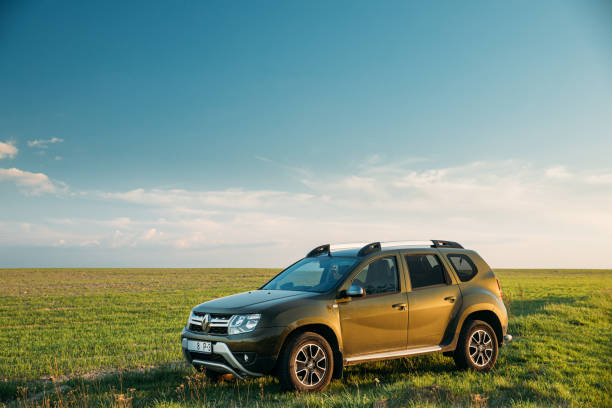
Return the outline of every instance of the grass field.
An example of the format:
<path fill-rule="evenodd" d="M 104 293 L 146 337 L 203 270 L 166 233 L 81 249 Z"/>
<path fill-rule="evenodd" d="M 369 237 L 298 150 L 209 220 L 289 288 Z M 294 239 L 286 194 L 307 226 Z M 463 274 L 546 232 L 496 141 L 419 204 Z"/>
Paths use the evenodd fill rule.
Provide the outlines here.
<path fill-rule="evenodd" d="M 479 406 L 478 398 L 487 398 L 488 406 L 612 406 L 612 271 L 594 270 L 497 270 L 511 314 L 509 331 L 516 339 L 501 351 L 496 369 L 492 373 L 478 374 L 456 370 L 451 359 L 437 355 L 354 366 L 346 370 L 344 379 L 334 381 L 324 393 L 307 395 L 281 392 L 276 381 L 270 378 L 211 384 L 181 361 L 179 335 L 192 306 L 209 299 L 257 287 L 274 274 L 276 270 L 246 269 L 0 269 L 0 406 L 184 406 L 357 406 L 370 407 L 383 400 L 386 406 Z"/>

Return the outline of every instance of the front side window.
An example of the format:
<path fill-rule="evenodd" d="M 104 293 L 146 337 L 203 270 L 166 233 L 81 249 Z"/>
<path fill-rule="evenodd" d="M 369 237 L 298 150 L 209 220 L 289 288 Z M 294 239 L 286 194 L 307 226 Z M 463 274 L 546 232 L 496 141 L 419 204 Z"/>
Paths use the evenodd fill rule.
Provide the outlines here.
<path fill-rule="evenodd" d="M 464 282 L 471 280 L 475 276 L 477 272 L 477 268 L 472 261 L 467 255 L 461 254 L 448 254 L 447 257 L 453 266 L 460 280 Z"/>
<path fill-rule="evenodd" d="M 348 257 L 336 257 L 322 256 L 314 258 L 305 258 L 286 269 L 261 288 L 265 290 L 285 290 L 298 291 L 319 292 L 323 293 L 329 291 L 341 280 L 345 278 L 359 259 Z"/>
<path fill-rule="evenodd" d="M 414 289 L 436 285 L 444 284 L 448 284 L 446 274 L 439 258 L 435 255 L 430 254 L 428 255 L 407 255 L 405 256 L 412 288 Z"/>
<path fill-rule="evenodd" d="M 352 284 L 361 286 L 364 290 L 366 296 L 385 293 L 399 292 L 399 283 L 397 266 L 395 257 L 391 256 L 374 261 L 363 268 L 353 280 Z"/>

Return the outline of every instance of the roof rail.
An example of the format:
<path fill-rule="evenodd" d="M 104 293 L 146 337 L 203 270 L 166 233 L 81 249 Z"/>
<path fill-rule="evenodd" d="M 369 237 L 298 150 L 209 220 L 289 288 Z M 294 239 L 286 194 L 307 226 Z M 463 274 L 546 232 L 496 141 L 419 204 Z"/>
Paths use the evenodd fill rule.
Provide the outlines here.
<path fill-rule="evenodd" d="M 413 240 L 409 241 L 396 241 L 380 242 L 383 249 L 387 248 L 398 247 L 416 246 L 423 247 L 421 246 L 431 247 L 435 243 L 431 240 Z"/>
<path fill-rule="evenodd" d="M 330 247 L 330 251 L 334 251 L 350 249 L 361 248 L 368 243 L 364 242 L 360 242 L 362 243 L 353 243 L 335 244 L 331 244 Z"/>
<path fill-rule="evenodd" d="M 439 248 L 454 248 L 463 249 L 463 246 L 458 243 L 453 241 L 439 240 L 431 240 L 433 243 L 432 247 Z"/>
<path fill-rule="evenodd" d="M 367 243 L 346 243 L 342 244 L 327 244 L 321 245 L 315 248 L 308 253 L 306 257 L 315 257 L 324 254 L 328 254 L 332 251 L 336 251 L 350 249 L 362 248 Z"/>
<path fill-rule="evenodd" d="M 398 241 L 376 242 L 371 243 L 366 245 L 358 252 L 358 256 L 364 256 L 370 253 L 381 250 L 399 247 L 409 247 L 413 246 L 420 247 L 433 247 L 434 242 L 429 240 L 417 241 L 414 240 L 410 241 Z"/>
<path fill-rule="evenodd" d="M 335 251 L 360 248 L 357 255 L 360 256 L 364 256 L 373 252 L 391 248 L 408 247 L 422 247 L 445 248 L 453 248 L 464 249 L 459 243 L 453 241 L 439 240 L 421 240 L 419 241 L 413 240 L 411 241 L 393 241 L 383 242 L 361 243 L 329 244 L 320 245 L 312 250 L 307 254 L 307 257 L 316 257 L 325 254 L 330 255 L 332 251 Z"/>

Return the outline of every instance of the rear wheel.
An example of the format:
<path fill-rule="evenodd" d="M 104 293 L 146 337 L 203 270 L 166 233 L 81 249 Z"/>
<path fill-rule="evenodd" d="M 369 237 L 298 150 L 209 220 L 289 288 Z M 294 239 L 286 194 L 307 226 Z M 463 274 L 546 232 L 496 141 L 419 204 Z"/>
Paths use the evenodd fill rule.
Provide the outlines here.
<path fill-rule="evenodd" d="M 288 390 L 311 391 L 319 391 L 325 388 L 331 380 L 333 372 L 333 353 L 329 344 L 322 336 L 312 332 L 306 332 L 290 339 L 284 348 L 280 357 L 278 371 L 278 378 L 282 388 Z"/>
<path fill-rule="evenodd" d="M 498 354 L 498 342 L 494 330 L 488 323 L 478 320 L 474 320 L 466 322 L 461 332 L 458 344 L 453 356 L 456 364 L 460 369 L 469 368 L 478 371 L 483 372 L 491 370 L 494 366 L 496 362 Z"/>

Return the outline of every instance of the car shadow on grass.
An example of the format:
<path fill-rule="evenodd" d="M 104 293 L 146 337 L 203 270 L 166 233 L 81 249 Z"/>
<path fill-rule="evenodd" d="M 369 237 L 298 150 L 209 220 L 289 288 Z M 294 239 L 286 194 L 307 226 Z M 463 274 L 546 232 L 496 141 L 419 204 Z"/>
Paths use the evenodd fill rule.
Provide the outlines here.
<path fill-rule="evenodd" d="M 207 404 L 211 406 L 225 406 L 229 400 L 241 407 L 249 402 L 261 404 L 295 399 L 295 394 L 282 391 L 277 381 L 271 377 L 238 381 L 234 379 L 219 383 L 208 380 L 204 373 L 198 372 L 186 363 L 175 363 L 169 366 L 124 371 L 94 376 L 78 377 L 56 381 L 52 379 L 28 381 L 0 381 L 0 405 L 27 407 L 56 405 L 61 407 L 82 406 L 84 400 L 88 406 L 149 406 L 161 403 L 199 406 Z M 367 363 L 345 368 L 343 380 L 333 380 L 330 390 L 351 388 L 355 384 L 359 384 L 365 392 L 370 392 L 381 383 L 388 384 L 403 380 L 411 376 L 436 375 L 457 370 L 451 358 L 436 354 L 386 361 Z M 435 402 L 435 396 L 444 392 L 434 388 L 433 393 L 427 387 L 415 393 L 429 396 L 422 401 Z"/>
<path fill-rule="evenodd" d="M 350 381 L 353 377 L 362 378 L 369 378 L 369 377 L 382 379 L 387 378 L 392 378 L 408 374 L 437 374 L 457 370 L 452 358 L 437 354 L 425 355 L 407 358 L 403 358 L 385 361 L 366 363 L 344 368 L 344 378 Z"/>
<path fill-rule="evenodd" d="M 588 300 L 588 296 L 577 297 L 551 296 L 547 296 L 535 299 L 522 299 L 515 297 L 504 299 L 511 319 L 513 317 L 527 316 L 542 313 L 544 308 L 552 304 L 574 305 Z"/>
<path fill-rule="evenodd" d="M 327 391 L 321 394 L 301 394 L 282 391 L 276 380 L 270 377 L 237 381 L 231 380 L 219 383 L 211 383 L 202 372 L 197 372 L 187 364 L 110 374 L 93 379 L 75 378 L 59 383 L 48 382 L 10 383 L 12 387 L 4 389 L 12 394 L 2 393 L 3 403 L 8 407 L 56 406 L 61 407 L 93 406 L 114 407 L 233 406 L 240 407 L 261 406 L 348 406 L 372 406 L 372 399 L 383 401 L 389 407 L 415 405 L 456 406 L 474 406 L 474 398 L 481 398 L 476 394 L 456 392 L 446 384 L 436 382 L 435 378 L 447 377 L 444 373 L 470 377 L 454 367 L 452 360 L 437 354 L 383 362 L 371 363 L 348 367 L 342 380 L 334 380 Z M 544 401 L 563 404 L 563 400 L 554 399 L 521 381 L 510 387 L 499 387 L 493 392 L 482 396 L 495 406 L 503 405 L 516 398 L 526 401 Z M 411 380 L 417 377 L 434 379 L 430 385 L 416 384 Z M 366 404 L 354 396 L 360 393 L 371 397 Z M 344 400 L 348 396 L 350 402 Z"/>
<path fill-rule="evenodd" d="M 240 381 L 234 379 L 218 382 L 211 382 L 202 372 L 198 372 L 186 363 L 166 367 L 150 368 L 142 370 L 129 370 L 87 379 L 81 377 L 55 382 L 51 380 L 17 381 L 0 381 L 0 407 L 28 407 L 47 406 L 70 407 L 94 406 L 133 407 L 168 406 L 225 406 L 229 405 L 246 406 L 256 403 L 261 407 L 270 402 L 273 396 L 282 394 L 280 387 L 273 378 L 251 379 Z"/>
<path fill-rule="evenodd" d="M 219 383 L 208 380 L 204 373 L 195 371 L 189 364 L 175 364 L 169 367 L 152 368 L 141 370 L 129 370 L 87 379 L 80 377 L 57 382 L 51 380 L 20 382 L 10 381 L 0 382 L 0 407 L 4 404 L 8 407 L 58 406 L 62 407 L 83 406 L 83 401 L 89 406 L 123 406 L 142 407 L 163 404 L 167 405 L 220 406 L 232 405 L 241 406 L 278 404 L 295 402 L 308 396 L 283 391 L 276 380 L 271 377 L 256 379 L 239 380 L 233 379 Z M 365 392 L 373 391 L 380 382 L 393 383 L 409 375 L 434 374 L 455 369 L 451 359 L 440 356 L 422 356 L 409 359 L 401 359 L 384 362 L 369 363 L 346 368 L 344 379 L 332 381 L 329 393 L 333 394 L 341 389 L 352 389 L 353 384 L 359 383 Z M 425 389 L 416 393 L 435 396 L 438 390 L 434 388 L 433 393 Z M 429 397 L 423 401 L 431 401 Z"/>

